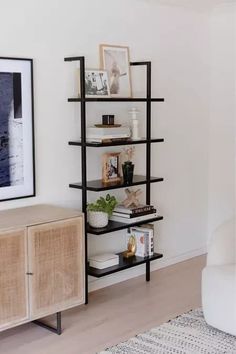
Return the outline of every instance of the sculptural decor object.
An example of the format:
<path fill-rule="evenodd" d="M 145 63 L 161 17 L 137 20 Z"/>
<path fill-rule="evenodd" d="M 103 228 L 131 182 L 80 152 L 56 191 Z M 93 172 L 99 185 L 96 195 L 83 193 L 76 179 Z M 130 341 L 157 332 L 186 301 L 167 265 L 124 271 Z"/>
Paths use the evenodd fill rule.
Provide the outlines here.
<path fill-rule="evenodd" d="M 131 116 L 131 123 L 132 139 L 135 140 L 139 140 L 141 139 L 139 135 L 139 121 L 137 117 L 140 112 L 137 108 L 132 108 L 129 112 L 129 113 Z"/>
<path fill-rule="evenodd" d="M 134 236 L 132 234 L 129 238 L 127 246 L 127 250 L 123 252 L 123 257 L 125 258 L 129 258 L 135 256 L 136 248 L 136 240 Z"/>
<path fill-rule="evenodd" d="M 126 187 L 125 192 L 127 197 L 126 198 L 121 204 L 127 208 L 132 207 L 138 207 L 140 204 L 139 198 L 138 198 L 142 193 L 141 189 L 135 190 L 137 191 L 132 191 L 131 189 L 127 188 Z"/>
<path fill-rule="evenodd" d="M 130 68 L 129 48 L 127 47 L 118 46 L 102 44 L 100 46 L 100 54 L 101 68 L 107 70 L 109 78 L 110 92 L 112 97 L 132 97 L 131 87 Z"/>

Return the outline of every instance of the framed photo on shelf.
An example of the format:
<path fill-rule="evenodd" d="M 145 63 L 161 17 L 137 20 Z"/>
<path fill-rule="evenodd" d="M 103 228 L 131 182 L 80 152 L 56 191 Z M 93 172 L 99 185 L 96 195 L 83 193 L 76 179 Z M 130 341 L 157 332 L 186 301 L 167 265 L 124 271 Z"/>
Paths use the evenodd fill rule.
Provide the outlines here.
<path fill-rule="evenodd" d="M 131 82 L 130 66 L 130 62 L 129 47 L 116 46 L 112 45 L 100 44 L 100 57 L 101 67 L 108 72 L 110 91 L 112 97 L 128 98 L 132 97 Z"/>
<path fill-rule="evenodd" d="M 88 97 L 110 97 L 110 92 L 109 85 L 108 74 L 106 70 L 92 69 L 86 69 L 85 72 L 85 96 Z M 80 95 L 80 89 L 79 91 L 79 97 Z"/>
<path fill-rule="evenodd" d="M 118 184 L 121 180 L 119 169 L 120 169 L 120 153 L 106 153 L 104 154 L 103 155 L 103 162 L 102 175 L 102 179 L 103 183 L 112 183 L 117 182 Z"/>
<path fill-rule="evenodd" d="M 31 197 L 35 196 L 35 172 L 34 149 L 34 133 L 33 100 L 33 59 L 10 58 L 0 57 L 0 162 L 0 201 L 22 198 Z"/>

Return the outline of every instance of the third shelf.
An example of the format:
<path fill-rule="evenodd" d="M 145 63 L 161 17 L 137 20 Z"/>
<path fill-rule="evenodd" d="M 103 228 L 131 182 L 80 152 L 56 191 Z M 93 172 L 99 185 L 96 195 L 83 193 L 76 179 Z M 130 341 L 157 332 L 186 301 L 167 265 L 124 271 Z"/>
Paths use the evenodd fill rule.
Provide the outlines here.
<path fill-rule="evenodd" d="M 109 221 L 108 225 L 106 227 L 102 228 L 95 228 L 91 227 L 88 223 L 86 228 L 88 233 L 95 235 L 101 235 L 110 233 L 116 231 L 125 230 L 123 229 L 128 229 L 129 227 L 136 226 L 144 224 L 152 223 L 158 221 L 163 220 L 163 216 L 157 216 L 153 218 L 152 219 L 150 215 L 150 219 L 144 221 L 144 220 L 138 222 L 130 223 L 129 224 L 120 222 L 113 221 Z"/>

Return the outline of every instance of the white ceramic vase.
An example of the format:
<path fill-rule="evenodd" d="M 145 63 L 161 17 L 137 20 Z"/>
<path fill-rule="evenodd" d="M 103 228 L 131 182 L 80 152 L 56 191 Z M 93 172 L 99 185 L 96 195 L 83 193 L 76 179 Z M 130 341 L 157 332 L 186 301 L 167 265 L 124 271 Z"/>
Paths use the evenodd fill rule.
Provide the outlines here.
<path fill-rule="evenodd" d="M 109 221 L 108 216 L 108 214 L 104 212 L 89 211 L 88 214 L 88 223 L 89 223 L 91 227 L 96 228 L 102 228 L 107 226 Z"/>
<path fill-rule="evenodd" d="M 132 139 L 134 140 L 138 140 L 140 139 L 139 134 L 139 121 L 137 117 L 139 112 L 140 111 L 136 108 L 132 108 L 130 112 L 129 110 L 129 114 L 131 115 L 132 127 L 131 125 Z"/>

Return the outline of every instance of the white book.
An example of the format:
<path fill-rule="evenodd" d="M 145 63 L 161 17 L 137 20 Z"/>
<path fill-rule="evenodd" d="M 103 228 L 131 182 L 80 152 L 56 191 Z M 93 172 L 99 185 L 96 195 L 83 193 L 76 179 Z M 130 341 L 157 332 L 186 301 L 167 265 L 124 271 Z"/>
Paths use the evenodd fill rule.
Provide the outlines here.
<path fill-rule="evenodd" d="M 107 253 L 105 254 L 98 254 L 90 257 L 89 260 L 89 265 L 94 268 L 99 269 L 104 269 L 119 264 L 119 256 L 115 254 Z"/>
<path fill-rule="evenodd" d="M 111 128 L 113 127 L 108 128 L 88 127 L 87 130 L 87 139 L 103 139 L 122 138 L 128 138 L 131 136 L 130 129 L 131 128 L 127 127 L 123 126 L 124 127 L 117 127 Z"/>
<path fill-rule="evenodd" d="M 157 213 L 151 213 L 153 214 L 149 214 L 137 217 L 130 218 L 126 218 L 118 216 L 113 216 L 112 214 L 109 219 L 113 221 L 125 223 L 130 224 L 140 222 L 147 220 L 149 220 L 157 217 L 158 216 Z"/>
<path fill-rule="evenodd" d="M 149 256 L 153 256 L 154 252 L 154 226 L 150 224 L 148 225 L 141 225 L 143 226 L 132 228 L 135 230 L 142 232 L 144 232 L 146 236 L 146 240 L 147 252 Z"/>
<path fill-rule="evenodd" d="M 108 135 L 100 137 L 100 136 L 91 135 L 87 136 L 87 139 L 85 139 L 89 142 L 103 142 L 105 140 L 113 139 L 117 139 L 130 138 L 128 137 L 130 136 L 122 134 L 124 135 L 109 135 L 108 137 Z"/>
<path fill-rule="evenodd" d="M 117 212 L 113 212 L 113 214 L 111 215 L 124 218 L 132 219 L 130 217 L 130 214 L 126 214 Z"/>
<path fill-rule="evenodd" d="M 88 138 L 86 139 L 87 143 L 104 143 L 104 141 L 106 141 L 111 139 L 111 140 L 115 139 L 116 140 L 123 140 L 125 138 L 126 140 L 127 136 L 122 136 L 118 137 L 116 136 L 115 138 L 111 137 L 105 137 L 101 139 L 102 138 L 94 138 L 88 139 Z"/>

